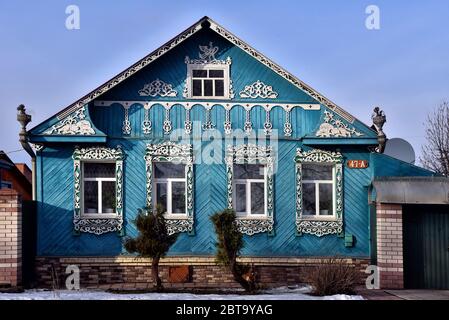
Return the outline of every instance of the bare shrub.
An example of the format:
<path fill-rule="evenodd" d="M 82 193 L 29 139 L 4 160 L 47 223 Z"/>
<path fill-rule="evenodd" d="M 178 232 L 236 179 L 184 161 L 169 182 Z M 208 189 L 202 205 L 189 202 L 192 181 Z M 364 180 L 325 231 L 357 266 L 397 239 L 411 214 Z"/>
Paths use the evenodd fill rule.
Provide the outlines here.
<path fill-rule="evenodd" d="M 312 287 L 312 295 L 325 296 L 339 294 L 355 294 L 355 288 L 360 282 L 360 273 L 358 269 L 352 265 L 349 264 L 342 259 L 338 258 L 329 258 L 321 261 L 319 265 L 315 266 L 310 273 L 306 276 L 306 280 Z"/>

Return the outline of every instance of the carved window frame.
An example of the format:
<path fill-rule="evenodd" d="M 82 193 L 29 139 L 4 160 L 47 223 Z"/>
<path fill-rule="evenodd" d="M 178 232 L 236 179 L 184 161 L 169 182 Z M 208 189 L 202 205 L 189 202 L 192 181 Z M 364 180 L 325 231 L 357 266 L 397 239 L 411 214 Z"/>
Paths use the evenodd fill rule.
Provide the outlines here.
<path fill-rule="evenodd" d="M 271 146 L 260 146 L 253 144 L 246 144 L 236 146 L 228 145 L 225 160 L 226 164 L 227 184 L 227 203 L 229 209 L 233 209 L 234 194 L 233 181 L 233 170 L 234 164 L 262 164 L 266 166 L 266 216 L 260 217 L 237 217 L 236 223 L 240 232 L 251 236 L 258 233 L 268 232 L 269 235 L 274 235 L 274 154 Z"/>
<path fill-rule="evenodd" d="M 169 234 L 187 232 L 192 236 L 194 233 L 194 198 L 193 189 L 194 185 L 193 154 L 193 148 L 192 144 L 179 144 L 168 141 L 158 144 L 147 144 L 145 155 L 144 157 L 146 165 L 146 206 L 151 210 L 155 210 L 154 204 L 153 189 L 154 178 L 153 175 L 153 167 L 154 162 L 172 162 L 185 164 L 186 190 L 186 208 L 187 214 L 183 217 L 166 216 L 167 229 Z"/>
<path fill-rule="evenodd" d="M 230 78 L 230 64 L 204 63 L 194 63 L 187 65 L 187 72 L 186 85 L 187 97 L 191 99 L 198 100 L 210 99 L 215 100 L 226 100 L 231 99 L 232 90 L 232 86 Z M 224 88 L 224 96 L 204 96 L 204 86 L 202 92 L 203 96 L 193 96 L 193 70 L 207 70 L 208 73 L 210 69 L 211 70 L 222 70 L 224 74 L 223 78 Z M 214 78 L 210 78 L 208 79 L 214 81 Z"/>
<path fill-rule="evenodd" d="M 342 154 L 338 152 L 333 152 L 316 149 L 309 151 L 302 151 L 302 149 L 297 149 L 295 160 L 296 186 L 296 226 L 298 235 L 307 234 L 311 234 L 320 237 L 330 234 L 336 234 L 340 236 L 343 234 L 343 166 L 344 160 Z M 303 215 L 303 195 L 302 172 L 302 164 L 332 164 L 334 172 L 334 187 L 333 194 L 335 198 L 333 202 L 335 206 L 333 216 L 325 217 L 310 216 Z"/>
<path fill-rule="evenodd" d="M 117 232 L 123 236 L 123 163 L 125 156 L 120 146 L 116 148 L 109 148 L 101 146 L 97 147 L 80 148 L 76 147 L 72 156 L 74 163 L 74 217 L 73 221 L 75 235 L 82 232 L 99 235 L 110 232 Z M 104 217 L 98 216 L 99 217 L 86 216 L 81 212 L 83 207 L 82 200 L 83 170 L 82 170 L 84 162 L 115 162 L 116 196 L 116 212 L 113 216 L 109 215 Z"/>

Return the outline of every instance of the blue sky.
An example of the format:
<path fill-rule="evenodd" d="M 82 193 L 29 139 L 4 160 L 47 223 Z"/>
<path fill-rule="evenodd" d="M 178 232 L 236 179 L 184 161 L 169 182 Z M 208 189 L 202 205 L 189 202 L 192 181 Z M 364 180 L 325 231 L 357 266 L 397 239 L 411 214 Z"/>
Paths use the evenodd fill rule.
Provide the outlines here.
<path fill-rule="evenodd" d="M 19 126 L 15 119 L 17 105 L 24 103 L 33 116 L 33 126 L 59 111 L 161 45 L 206 14 L 364 122 L 370 124 L 370 114 L 374 106 L 379 106 L 386 112 L 388 120 L 384 128 L 389 138 L 402 137 L 411 142 L 418 155 L 424 141 L 424 122 L 427 114 L 441 102 L 449 99 L 449 0 L 412 1 L 338 0 L 320 1 L 213 1 L 112 1 L 100 0 L 44 1 L 0 0 L 0 91 L 2 115 L 0 119 L 0 148 L 8 152 L 20 149 L 17 137 Z M 368 30 L 365 26 L 365 8 L 372 3 L 380 8 L 380 30 Z M 66 7 L 71 4 L 79 5 L 81 18 L 80 30 L 66 30 Z M 8 154 L 14 161 L 29 162 L 27 154 L 21 151 Z"/>

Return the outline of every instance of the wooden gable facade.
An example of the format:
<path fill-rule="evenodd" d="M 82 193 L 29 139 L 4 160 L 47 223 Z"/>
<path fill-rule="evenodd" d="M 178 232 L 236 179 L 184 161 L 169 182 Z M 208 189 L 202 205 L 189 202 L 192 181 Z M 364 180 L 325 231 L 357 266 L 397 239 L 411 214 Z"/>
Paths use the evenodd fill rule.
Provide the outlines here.
<path fill-rule="evenodd" d="M 133 222 L 140 208 L 154 205 L 154 163 L 160 161 L 177 161 L 186 165 L 186 216 L 172 219 L 169 229 L 180 234 L 169 255 L 186 256 L 212 256 L 216 250 L 216 240 L 210 217 L 213 213 L 236 205 L 233 164 L 252 162 L 264 165 L 269 173 L 263 180 L 265 213 L 263 217 L 245 217 L 239 222 L 240 230 L 246 234 L 243 254 L 249 256 L 321 257 L 326 256 L 369 257 L 371 252 L 370 208 L 368 196 L 371 183 L 375 176 L 392 175 L 429 175 L 427 171 L 392 159 L 375 151 L 378 144 L 378 132 L 355 118 L 210 19 L 206 17 L 128 69 L 38 126 L 29 131 L 29 140 L 37 146 L 36 181 L 38 208 L 38 256 L 115 256 L 125 254 L 122 236 L 137 236 Z M 115 163 L 114 216 L 83 216 L 83 162 L 102 162 Z M 330 218 L 304 217 L 304 169 L 309 164 L 331 164 L 334 215 Z M 366 161 L 366 167 L 348 168 L 348 160 Z"/>

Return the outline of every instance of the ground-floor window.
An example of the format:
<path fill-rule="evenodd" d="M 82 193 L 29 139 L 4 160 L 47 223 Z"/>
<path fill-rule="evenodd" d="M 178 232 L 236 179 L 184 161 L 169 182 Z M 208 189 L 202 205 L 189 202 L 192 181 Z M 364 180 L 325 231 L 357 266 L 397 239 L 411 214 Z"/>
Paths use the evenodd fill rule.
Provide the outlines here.
<path fill-rule="evenodd" d="M 308 151 L 304 151 L 298 148 L 295 159 L 296 165 L 296 225 L 298 234 L 302 234 L 306 233 L 318 236 L 323 236 L 329 234 L 341 234 L 343 231 L 343 157 L 340 152 L 333 152 L 315 149 Z"/>
<path fill-rule="evenodd" d="M 102 147 L 76 148 L 73 155 L 74 163 L 74 197 L 75 201 L 74 206 L 74 228 L 76 233 L 85 232 L 99 235 L 105 233 L 115 231 L 122 233 L 123 219 L 123 168 L 124 154 L 121 148 L 109 148 L 101 146 Z"/>
<path fill-rule="evenodd" d="M 250 235 L 262 232 L 267 232 L 273 235 L 274 219 L 273 215 L 274 211 L 274 154 L 271 146 L 261 146 L 253 144 L 245 144 L 236 146 L 228 146 L 226 153 L 226 162 L 228 186 L 228 208 L 235 210 L 237 215 L 237 222 L 240 232 Z"/>
<path fill-rule="evenodd" d="M 146 189 L 146 197 L 147 207 L 154 211 L 159 204 L 164 210 L 169 234 L 181 232 L 187 232 L 193 235 L 194 211 L 194 204 L 193 183 L 194 179 L 193 160 L 193 149 L 191 144 L 178 144 L 168 141 L 158 144 L 148 144 L 145 152 L 147 186 Z"/>
<path fill-rule="evenodd" d="M 154 162 L 154 197 L 156 205 L 161 205 L 168 215 L 186 215 L 186 195 L 187 191 L 186 176 L 186 164 L 176 164 L 168 162 Z"/>
<path fill-rule="evenodd" d="M 267 169 L 265 165 L 255 164 L 234 164 L 233 168 L 234 180 L 233 178 L 234 198 L 234 208 L 238 216 L 243 217 L 247 217 L 266 216 L 267 212 L 266 203 L 266 183 Z"/>

